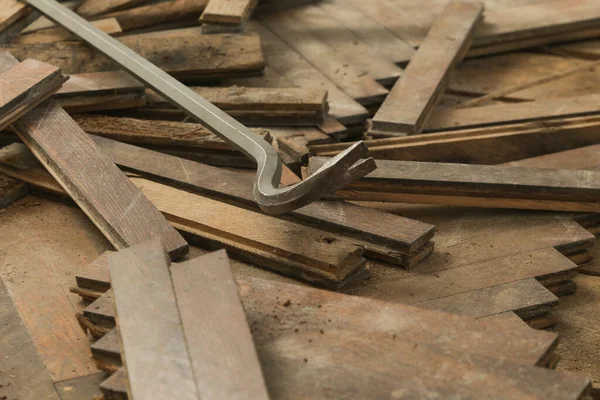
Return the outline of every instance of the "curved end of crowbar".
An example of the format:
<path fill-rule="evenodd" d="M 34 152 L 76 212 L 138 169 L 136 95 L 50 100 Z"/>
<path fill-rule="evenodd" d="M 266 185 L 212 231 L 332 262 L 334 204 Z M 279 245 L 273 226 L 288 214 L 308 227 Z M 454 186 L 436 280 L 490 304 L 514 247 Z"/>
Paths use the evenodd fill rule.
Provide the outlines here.
<path fill-rule="evenodd" d="M 374 159 L 368 156 L 369 151 L 365 143 L 361 141 L 356 143 L 330 160 L 308 178 L 294 185 L 283 188 L 278 188 L 272 185 L 261 184 L 261 179 L 257 180 L 254 189 L 254 196 L 260 208 L 268 214 L 279 214 L 288 212 L 306 205 L 336 191 L 361 178 L 376 169 L 376 165 Z"/>

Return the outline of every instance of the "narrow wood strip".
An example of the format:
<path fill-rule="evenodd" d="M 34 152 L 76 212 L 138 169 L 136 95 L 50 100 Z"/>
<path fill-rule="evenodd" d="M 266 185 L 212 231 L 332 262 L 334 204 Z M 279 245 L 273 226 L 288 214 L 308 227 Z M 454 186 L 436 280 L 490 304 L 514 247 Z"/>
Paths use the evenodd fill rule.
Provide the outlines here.
<path fill-rule="evenodd" d="M 231 25 L 237 25 L 242 24 L 250 18 L 251 13 L 257 4 L 259 0 L 210 0 L 200 18 L 201 23 L 211 23 Z"/>
<path fill-rule="evenodd" d="M 115 12 L 103 15 L 106 18 L 116 18 L 124 31 L 147 27 L 157 26 L 159 24 L 172 21 L 178 21 L 187 20 L 196 22 L 209 0 L 168 0 L 159 3 L 155 3 Z"/>
<path fill-rule="evenodd" d="M 29 333 L 20 316 L 17 308 L 11 299 L 9 291 L 0 277 L 0 334 L 2 338 L 2 344 L 0 348 L 2 355 L 2 365 L 0 369 L 2 376 L 2 385 L 0 389 L 0 397 L 21 399 L 34 398 L 54 400 L 59 400 L 59 396 L 54 388 L 51 378 L 42 361 L 31 338 Z"/>
<path fill-rule="evenodd" d="M 169 260 L 162 246 L 160 238 L 156 238 L 133 246 L 125 250 L 109 255 L 108 259 L 111 277 L 111 284 L 114 295 L 116 317 L 118 322 L 123 359 L 129 377 L 128 396 L 130 400 L 143 399 L 153 397 L 198 400 L 193 374 L 179 315 L 169 271 Z"/>
<path fill-rule="evenodd" d="M 11 40 L 11 44 L 33 44 L 50 43 L 71 40 L 78 40 L 69 31 L 61 27 L 53 27 L 41 30 L 32 33 L 21 35 Z M 104 32 L 110 35 L 114 35 L 122 33 L 122 30 L 116 18 L 109 18 L 93 21 L 92 20 L 92 25 Z"/>
<path fill-rule="evenodd" d="M 12 24 L 29 13 L 32 10 L 27 5 L 17 0 L 0 0 L 0 33 L 7 28 Z"/>
<path fill-rule="evenodd" d="M 231 399 L 269 399 L 261 368 L 233 275 L 230 268 L 226 252 L 222 250 L 178 264 L 173 264 L 170 269 L 178 308 L 192 366 L 199 398 L 208 400 Z"/>
<path fill-rule="evenodd" d="M 309 61 L 312 65 L 326 76 L 347 94 L 363 106 L 380 104 L 389 92 L 376 82 L 373 78 L 344 61 L 343 57 L 333 48 L 322 41 L 312 33 L 306 32 L 302 25 L 297 23 L 295 19 L 286 12 L 268 14 L 261 18 L 260 22 L 291 47 Z"/>
<path fill-rule="evenodd" d="M 30 33 L 49 28 L 55 27 L 57 25 L 52 21 L 45 16 L 41 16 L 26 27 L 21 30 L 20 34 L 25 34 Z M 79 1 L 77 0 L 67 1 L 61 2 L 62 5 L 72 10 L 78 5 Z"/>
<path fill-rule="evenodd" d="M 63 98 L 73 96 L 107 94 L 115 94 L 136 92 L 145 92 L 145 86 L 130 75 L 123 71 L 110 71 L 108 72 L 99 72 L 91 73 L 71 74 L 68 80 L 59 91 L 55 94 L 54 98 Z"/>
<path fill-rule="evenodd" d="M 133 7 L 150 2 L 150 0 L 83 0 L 76 9 L 77 13 L 84 17 L 88 18 L 110 12 Z"/>
<path fill-rule="evenodd" d="M 452 69 L 462 58 L 467 51 L 471 43 L 475 28 L 482 15 L 483 9 L 483 3 L 452 1 L 436 19 L 426 38 L 412 58 L 403 76 L 394 87 L 374 117 L 372 123 L 372 129 L 376 131 L 384 131 L 390 134 L 420 134 L 430 117 L 431 112 L 445 89 L 448 75 Z"/>
<path fill-rule="evenodd" d="M 198 27 L 191 28 L 162 31 L 124 36 L 118 39 L 134 51 L 174 76 L 178 79 L 191 82 L 259 73 L 265 67 L 260 38 L 256 35 L 201 35 Z M 2 45 L 1 49 L 9 51 L 19 59 L 34 58 L 59 67 L 65 74 L 119 70 L 118 65 L 100 53 L 82 43 L 74 42 L 59 42 L 34 45 Z M 186 55 L 182 58 L 169 56 L 174 53 Z M 219 52 L 215 53 L 214 48 L 219 48 Z M 194 48 L 193 53 L 187 50 Z M 78 57 L 71 56 L 78 53 Z"/>
<path fill-rule="evenodd" d="M 60 69 L 51 65 L 31 59 L 28 59 L 1 73 L 0 74 L 0 131 L 12 123 L 56 92 L 67 78 L 62 75 Z"/>

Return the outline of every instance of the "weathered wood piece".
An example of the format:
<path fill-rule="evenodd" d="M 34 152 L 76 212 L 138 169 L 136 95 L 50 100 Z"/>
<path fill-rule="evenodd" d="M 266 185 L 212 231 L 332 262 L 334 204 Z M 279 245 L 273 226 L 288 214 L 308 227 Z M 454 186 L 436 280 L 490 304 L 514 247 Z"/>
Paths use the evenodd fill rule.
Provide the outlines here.
<path fill-rule="evenodd" d="M 190 187 L 203 193 L 224 196 L 249 204 L 254 204 L 251 196 L 252 190 L 252 181 L 251 177 L 185 160 L 103 138 L 94 137 L 93 139 L 102 151 L 119 165 L 138 172 L 145 173 Z M 433 236 L 434 226 L 413 220 L 409 220 L 376 211 L 372 209 L 344 203 L 334 204 L 326 202 L 315 202 L 298 210 L 293 211 L 290 215 L 313 222 L 322 228 L 333 227 L 346 235 L 354 233 L 356 237 L 375 244 L 393 246 L 395 253 L 410 254 L 415 252 Z M 368 249 L 372 247 L 365 244 Z M 393 257 L 393 252 L 388 255 Z"/>
<path fill-rule="evenodd" d="M 157 236 L 161 237 L 168 252 L 172 257 L 177 258 L 187 253 L 187 243 L 167 222 L 154 206 L 126 178 L 111 161 L 98 151 L 93 142 L 55 101 L 49 100 L 30 112 L 13 125 L 18 134 L 36 156 L 74 200 L 86 213 L 117 249 L 121 249 Z"/>
<path fill-rule="evenodd" d="M 108 256 L 112 289 L 114 293 L 115 314 L 118 322 L 123 359 L 129 377 L 128 394 L 130 400 L 147 399 L 153 397 L 198 400 L 191 363 L 187 350 L 169 270 L 169 260 L 159 237 L 130 247 Z"/>
<path fill-rule="evenodd" d="M 176 300 L 196 383 L 199 398 L 208 400 L 229 399 L 265 399 L 269 398 L 250 331 L 238 292 L 237 286 L 230 268 L 226 252 L 222 250 L 178 264 L 173 264 L 170 268 Z"/>
<path fill-rule="evenodd" d="M 153 26 L 166 22 L 179 21 L 189 21 L 194 25 L 207 4 L 208 0 L 168 0 L 158 3 L 154 3 L 111 13 L 103 15 L 106 18 L 116 18 L 121 27 L 124 31 Z"/>
<path fill-rule="evenodd" d="M 442 109 L 435 113 L 426 126 L 424 130 L 431 131 L 452 130 L 457 129 L 483 127 L 494 125 L 533 121 L 545 121 L 553 119 L 599 114 L 600 108 L 597 104 L 600 100 L 600 95 L 595 94 L 570 98 L 568 101 L 560 98 L 552 98 L 530 102 L 525 106 L 519 103 L 508 103 L 471 108 L 453 109 Z"/>
<path fill-rule="evenodd" d="M 260 38 L 256 35 L 201 35 L 198 27 L 145 33 L 120 37 L 119 40 L 134 51 L 177 78 L 186 81 L 195 81 L 259 73 L 265 67 Z M 60 42 L 35 45 L 2 45 L 1 49 L 9 51 L 19 59 L 34 58 L 59 67 L 65 74 L 119 70 L 118 65 L 100 53 L 81 43 L 73 42 Z M 186 56 L 184 57 L 172 57 L 172 53 Z M 77 58 L 71 55 L 78 54 Z M 218 48 L 218 52 L 213 51 Z"/>
<path fill-rule="evenodd" d="M 76 8 L 77 13 L 87 18 L 122 9 L 126 9 L 150 2 L 150 0 L 84 0 Z"/>
<path fill-rule="evenodd" d="M 0 174 L 0 209 L 3 209 L 15 201 L 24 196 L 29 192 L 29 186 L 25 183 L 17 181 L 8 177 L 3 174 Z"/>
<path fill-rule="evenodd" d="M 347 94 L 363 106 L 380 104 L 388 93 L 386 89 L 375 81 L 372 77 L 357 69 L 352 65 L 348 64 L 335 48 L 322 41 L 312 33 L 305 30 L 304 25 L 297 22 L 295 18 L 286 12 L 279 12 L 266 15 L 260 19 L 260 22 L 296 51 Z"/>
<path fill-rule="evenodd" d="M 456 162 L 470 164 L 497 164 L 581 147 L 600 143 L 600 118 L 596 116 L 561 118 L 546 121 L 517 123 L 508 125 L 476 128 L 411 136 L 370 140 L 364 141 L 370 151 L 370 156 L 377 159 L 438 162 Z M 319 156 L 333 156 L 349 146 L 349 142 L 336 144 L 310 145 L 310 153 Z"/>
<path fill-rule="evenodd" d="M 32 9 L 25 4 L 17 0 L 0 0 L 0 33 L 7 28 L 12 24 L 29 13 Z"/>
<path fill-rule="evenodd" d="M 102 394 L 98 385 L 108 377 L 105 373 L 97 373 L 95 374 L 66 380 L 55 383 L 55 386 L 60 396 L 60 400 L 75 400 L 92 399 Z"/>
<path fill-rule="evenodd" d="M 60 69 L 51 65 L 31 59 L 28 59 L 4 72 L 0 73 L 0 130 L 8 126 L 56 92 L 67 78 L 62 75 Z"/>
<path fill-rule="evenodd" d="M 200 22 L 205 23 L 209 23 L 225 25 L 242 25 L 249 19 L 252 12 L 259 0 L 210 0 L 206 6 L 200 18 Z"/>
<path fill-rule="evenodd" d="M 33 44 L 50 43 L 71 40 L 78 40 L 69 31 L 61 27 L 53 27 L 18 36 L 10 41 L 13 44 Z M 122 30 L 118 22 L 115 18 L 110 18 L 92 21 L 92 24 L 97 28 L 108 34 L 113 35 L 122 33 Z"/>
<path fill-rule="evenodd" d="M 396 84 L 374 117 L 372 123 L 372 129 L 376 131 L 382 131 L 388 134 L 420 134 L 428 120 L 431 112 L 445 89 L 450 71 L 462 58 L 466 53 L 472 41 L 475 29 L 481 17 L 483 10 L 483 3 L 454 1 L 449 3 L 440 16 L 438 16 L 430 30 L 427 37 L 411 60 L 403 76 Z"/>
<path fill-rule="evenodd" d="M 0 334 L 2 338 L 2 345 L 0 345 L 0 352 L 2 356 L 2 362 L 0 366 L 0 397 L 8 399 L 43 399 L 56 400 L 60 399 L 53 385 L 51 378 L 42 361 L 27 329 L 23 322 L 16 306 L 11 299 L 8 289 L 0 277 Z"/>
<path fill-rule="evenodd" d="M 584 211 L 593 212 L 600 211 L 600 172 L 499 166 L 492 166 L 440 163 L 426 163 L 406 161 L 385 161 L 378 162 L 378 169 L 357 182 L 342 190 L 350 198 L 359 200 L 390 201 L 421 202 L 433 204 L 553 210 L 560 211 Z M 317 168 L 326 162 L 327 158 L 312 158 L 311 168 Z"/>
<path fill-rule="evenodd" d="M 260 34 L 264 50 L 269 78 L 261 79 L 257 82 L 245 79 L 241 82 L 234 80 L 233 84 L 248 86 L 273 87 L 285 87 L 287 81 L 296 87 L 327 89 L 330 115 L 341 123 L 347 125 L 363 123 L 369 115 L 367 110 L 343 91 L 331 80 L 318 70 L 286 43 L 262 25 L 256 21 L 249 21 L 248 30 Z"/>

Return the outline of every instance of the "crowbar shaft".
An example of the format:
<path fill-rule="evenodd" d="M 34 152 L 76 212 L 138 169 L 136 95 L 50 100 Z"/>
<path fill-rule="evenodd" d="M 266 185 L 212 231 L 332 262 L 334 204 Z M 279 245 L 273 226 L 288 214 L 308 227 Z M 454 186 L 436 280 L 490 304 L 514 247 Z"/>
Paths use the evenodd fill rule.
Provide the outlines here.
<path fill-rule="evenodd" d="M 362 141 L 355 144 L 335 157 L 304 181 L 284 188 L 279 188 L 282 169 L 281 161 L 276 151 L 265 141 L 249 129 L 180 82 L 117 40 L 96 28 L 87 21 L 55 0 L 25 0 L 30 4 L 56 23 L 62 26 L 117 63 L 125 70 L 213 132 L 249 158 L 255 161 L 258 166 L 253 195 L 260 208 L 267 213 L 274 214 L 288 212 L 317 200 L 361 178 L 376 168 L 374 160 L 367 157 L 368 149 Z"/>

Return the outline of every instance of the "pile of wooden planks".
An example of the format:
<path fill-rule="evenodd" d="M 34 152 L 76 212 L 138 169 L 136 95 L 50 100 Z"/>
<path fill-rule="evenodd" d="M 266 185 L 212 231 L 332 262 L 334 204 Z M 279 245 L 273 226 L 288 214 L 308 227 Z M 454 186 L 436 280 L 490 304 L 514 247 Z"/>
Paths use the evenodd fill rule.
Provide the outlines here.
<path fill-rule="evenodd" d="M 357 141 L 363 139 L 378 169 L 325 198 L 280 216 L 262 213 L 253 196 L 256 165 L 240 151 L 75 36 L 21 0 L 0 0 L 0 315 L 1 351 L 8 361 L 0 367 L 0 398 L 72 399 L 219 398 L 295 399 L 300 398 L 478 398 L 587 399 L 599 393 L 586 377 L 553 371 L 566 350 L 557 346 L 557 335 L 541 330 L 562 324 L 560 297 L 577 294 L 576 274 L 600 275 L 596 259 L 600 231 L 600 96 L 600 7 L 595 0 L 371 0 L 109 0 L 66 1 L 62 3 L 257 133 L 277 151 L 283 163 L 280 187 L 299 183 Z M 595 349 L 582 349 L 593 358 Z"/>

